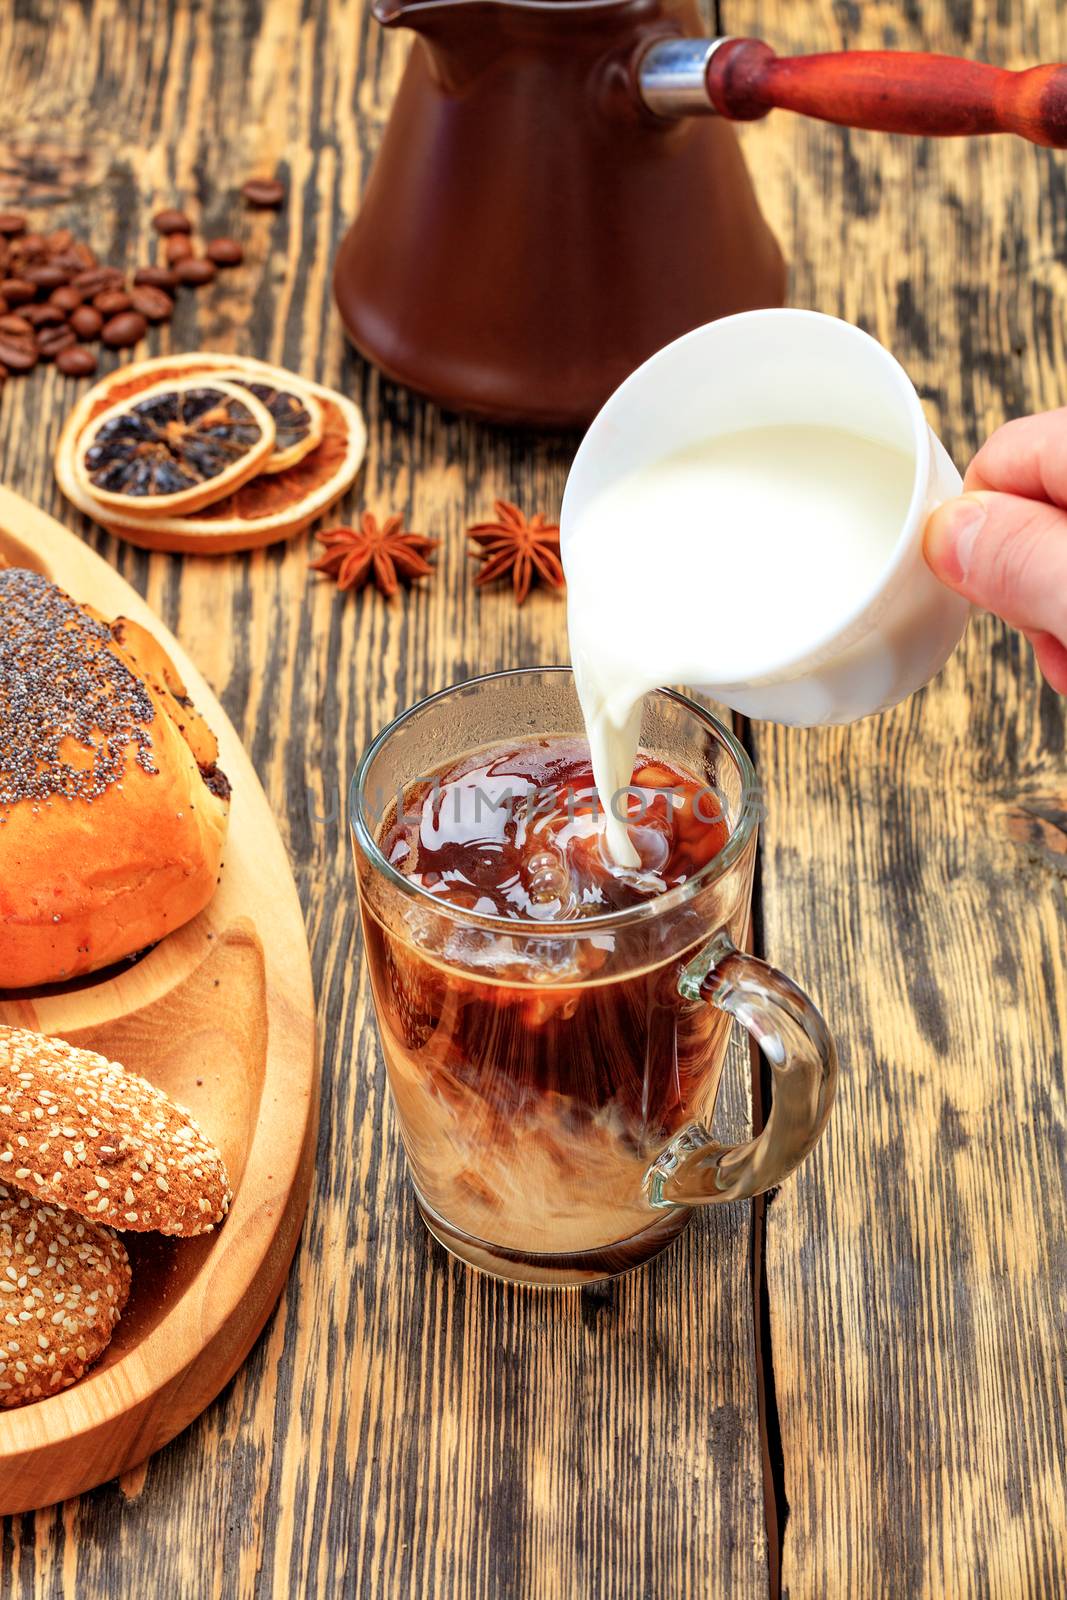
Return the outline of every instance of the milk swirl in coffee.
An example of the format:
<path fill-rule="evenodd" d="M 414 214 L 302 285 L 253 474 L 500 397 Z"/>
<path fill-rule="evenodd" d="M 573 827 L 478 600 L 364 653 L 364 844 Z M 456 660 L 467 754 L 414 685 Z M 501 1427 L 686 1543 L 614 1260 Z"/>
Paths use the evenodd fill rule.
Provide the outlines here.
<path fill-rule="evenodd" d="M 584 507 L 563 541 L 571 654 L 599 792 L 606 815 L 606 844 L 617 864 L 633 868 L 639 859 L 624 822 L 627 807 L 617 798 L 632 780 L 644 695 L 659 685 L 724 686 L 757 679 L 777 662 L 805 657 L 872 593 L 905 521 L 913 488 L 914 458 L 902 450 L 836 428 L 789 425 L 755 428 L 708 440 L 622 474 Z"/>
<path fill-rule="evenodd" d="M 603 852 L 602 817 L 583 740 L 550 735 L 471 750 L 408 788 L 377 836 L 382 856 L 421 895 L 383 918 L 364 902 L 364 936 L 382 1041 L 410 1164 L 424 1208 L 471 1238 L 534 1254 L 610 1250 L 657 1222 L 644 1195 L 645 1173 L 676 1133 L 711 1113 L 729 1022 L 725 1013 L 683 997 L 677 974 L 707 936 L 700 917 L 665 928 L 574 932 L 584 921 L 627 913 L 698 879 L 727 843 L 728 823 L 700 777 L 660 757 L 643 759 L 633 773 L 631 836 L 640 860 L 637 871 L 618 868 Z M 746 907 L 734 897 L 729 913 L 739 938 Z M 605 1272 L 630 1264 L 623 1251 L 599 1263 Z"/>

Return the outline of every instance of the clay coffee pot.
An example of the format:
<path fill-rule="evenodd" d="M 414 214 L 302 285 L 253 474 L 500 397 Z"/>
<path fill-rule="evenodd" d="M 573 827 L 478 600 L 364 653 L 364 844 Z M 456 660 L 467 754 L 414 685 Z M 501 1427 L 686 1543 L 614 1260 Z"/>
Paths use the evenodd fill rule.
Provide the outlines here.
<path fill-rule="evenodd" d="M 378 0 L 374 14 L 385 27 L 409 27 L 418 34 L 358 216 L 341 244 L 335 267 L 335 294 L 354 344 L 387 374 L 449 407 L 494 419 L 554 427 L 583 426 L 628 373 L 676 336 L 723 315 L 782 303 L 786 279 L 784 259 L 759 209 L 730 121 L 760 118 L 775 106 L 852 127 L 939 136 L 1011 131 L 1040 144 L 1067 147 L 1067 66 L 1047 66 L 1016 73 L 942 56 L 856 51 L 783 59 L 756 39 L 702 39 L 695 0 Z"/>

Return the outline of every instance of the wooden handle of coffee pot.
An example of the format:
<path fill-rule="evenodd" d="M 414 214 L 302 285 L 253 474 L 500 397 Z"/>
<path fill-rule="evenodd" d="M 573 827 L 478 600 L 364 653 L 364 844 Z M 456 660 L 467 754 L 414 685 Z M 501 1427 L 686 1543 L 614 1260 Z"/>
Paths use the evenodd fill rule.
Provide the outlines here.
<path fill-rule="evenodd" d="M 1067 149 L 1067 65 L 1044 65 L 1017 72 L 952 57 L 908 52 L 841 52 L 780 59 L 768 44 L 754 39 L 726 39 L 714 49 L 706 63 L 705 88 L 715 111 L 732 120 L 754 120 L 777 108 L 852 127 L 917 135 L 942 136 L 1012 132 L 1040 145 Z"/>

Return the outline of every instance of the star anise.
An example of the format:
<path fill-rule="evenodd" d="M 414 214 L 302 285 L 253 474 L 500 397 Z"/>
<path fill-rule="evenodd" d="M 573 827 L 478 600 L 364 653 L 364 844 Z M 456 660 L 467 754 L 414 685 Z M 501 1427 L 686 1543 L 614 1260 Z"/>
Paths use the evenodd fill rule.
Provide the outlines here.
<path fill-rule="evenodd" d="M 565 579 L 560 555 L 560 533 L 558 524 L 549 524 L 541 512 L 528 519 L 516 505 L 504 500 L 496 500 L 495 505 L 497 520 L 472 526 L 468 530 L 468 537 L 482 548 L 471 553 L 484 564 L 475 581 L 479 586 L 511 573 L 517 605 L 523 603 L 533 582 L 538 579 L 556 588 L 563 588 Z"/>
<path fill-rule="evenodd" d="M 441 541 L 403 529 L 403 517 L 396 515 L 386 518 L 380 528 L 373 513 L 364 510 L 357 528 L 339 527 L 322 531 L 317 536 L 326 547 L 326 554 L 309 564 L 312 569 L 327 573 L 334 578 L 340 590 L 362 588 L 371 577 L 385 597 L 396 595 L 401 578 L 408 582 L 418 577 L 430 575 L 433 570 L 424 556 Z"/>

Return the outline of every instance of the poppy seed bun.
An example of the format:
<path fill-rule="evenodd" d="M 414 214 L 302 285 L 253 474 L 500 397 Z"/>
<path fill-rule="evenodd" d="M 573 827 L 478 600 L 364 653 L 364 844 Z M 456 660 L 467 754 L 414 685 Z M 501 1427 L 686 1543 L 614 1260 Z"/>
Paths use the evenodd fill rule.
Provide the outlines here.
<path fill-rule="evenodd" d="M 85 974 L 149 946 L 196 915 L 209 901 L 218 881 L 229 810 L 229 785 L 217 767 L 215 739 L 195 712 L 169 659 L 151 636 L 132 622 L 110 624 L 35 572 L 0 567 L 0 989 L 28 987 Z"/>

